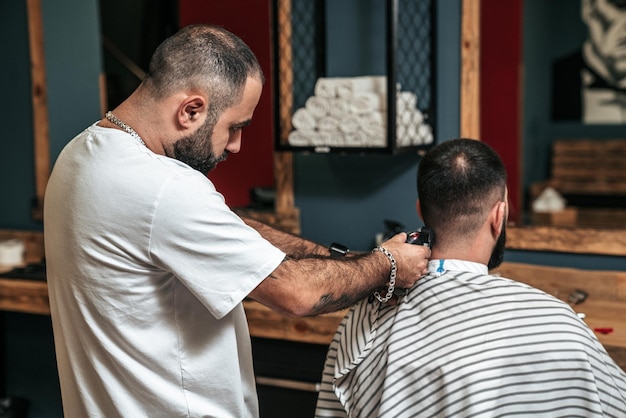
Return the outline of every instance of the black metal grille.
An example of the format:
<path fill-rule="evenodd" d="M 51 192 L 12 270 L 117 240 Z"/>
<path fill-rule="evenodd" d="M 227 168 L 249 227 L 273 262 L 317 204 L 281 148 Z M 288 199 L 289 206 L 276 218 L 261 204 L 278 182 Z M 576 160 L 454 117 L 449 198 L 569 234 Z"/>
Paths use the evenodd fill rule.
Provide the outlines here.
<path fill-rule="evenodd" d="M 325 71 L 324 51 L 325 47 L 324 37 L 321 31 L 324 11 L 323 6 L 323 1 L 315 0 L 292 0 L 292 45 L 298 46 L 293 49 L 293 83 L 294 107 L 303 107 L 306 100 L 312 94 L 317 76 Z"/>
<path fill-rule="evenodd" d="M 274 98 L 276 121 L 276 150 L 328 152 L 392 153 L 423 150 L 434 143 L 435 104 L 434 13 L 433 0 L 371 0 L 384 3 L 386 32 L 385 49 L 387 92 L 394 92 L 397 86 L 408 96 L 415 97 L 414 106 L 419 112 L 406 112 L 398 106 L 394 95 L 387 95 L 387 104 L 384 119 L 383 143 L 372 146 L 321 145 L 317 144 L 295 146 L 289 142 L 289 134 L 293 131 L 292 118 L 297 109 L 304 108 L 307 99 L 314 95 L 315 85 L 318 78 L 326 76 L 326 60 L 333 58 L 326 55 L 326 25 L 325 16 L 327 4 L 325 0 L 271 0 L 274 13 L 274 56 L 275 62 L 274 83 L 275 93 Z M 414 128 L 419 125 L 420 129 L 406 130 L 407 125 Z"/>
<path fill-rule="evenodd" d="M 433 55 L 431 35 L 433 31 L 431 19 L 431 6 L 430 1 L 400 0 L 398 12 L 397 65 L 397 81 L 405 88 L 415 93 L 418 100 L 418 108 L 427 114 L 431 107 L 431 86 L 434 81 L 432 76 L 431 63 Z"/>

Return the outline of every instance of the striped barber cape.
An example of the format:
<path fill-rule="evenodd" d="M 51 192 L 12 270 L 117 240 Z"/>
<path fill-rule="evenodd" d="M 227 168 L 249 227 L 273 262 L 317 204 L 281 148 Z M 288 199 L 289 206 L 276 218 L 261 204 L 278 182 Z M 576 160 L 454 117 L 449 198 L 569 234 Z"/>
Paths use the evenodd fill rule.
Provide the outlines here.
<path fill-rule="evenodd" d="M 626 375 L 608 355 L 593 333 L 565 303 L 537 289 L 509 279 L 489 275 L 486 265 L 456 260 L 431 260 L 428 272 L 395 306 L 384 305 L 375 300 L 365 300 L 352 307 L 340 325 L 328 350 L 315 417 L 483 417 L 516 416 L 548 417 L 563 416 L 603 416 L 626 417 Z"/>

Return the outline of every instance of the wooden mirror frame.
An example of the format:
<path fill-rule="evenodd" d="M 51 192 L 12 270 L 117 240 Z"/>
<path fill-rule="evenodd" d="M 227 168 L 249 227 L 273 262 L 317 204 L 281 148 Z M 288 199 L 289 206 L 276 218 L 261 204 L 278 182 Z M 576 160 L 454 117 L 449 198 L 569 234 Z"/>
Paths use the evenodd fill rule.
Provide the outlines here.
<path fill-rule="evenodd" d="M 588 228 L 537 226 L 525 226 L 507 225 L 507 248 L 520 250 L 563 252 L 618 256 L 626 256 L 626 230 Z M 463 0 L 462 4 L 461 77 L 461 118 L 460 136 L 470 138 L 480 138 L 480 14 L 481 0 Z"/>

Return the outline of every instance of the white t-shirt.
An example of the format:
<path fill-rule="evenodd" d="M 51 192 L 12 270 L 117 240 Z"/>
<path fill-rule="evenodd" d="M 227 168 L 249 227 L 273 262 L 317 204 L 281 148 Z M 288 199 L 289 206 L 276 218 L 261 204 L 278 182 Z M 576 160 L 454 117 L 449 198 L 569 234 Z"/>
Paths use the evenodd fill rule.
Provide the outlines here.
<path fill-rule="evenodd" d="M 57 160 L 46 191 L 44 221 L 44 232 L 49 293 L 64 411 L 67 417 L 199 417 L 253 417 L 258 415 L 258 409 L 248 328 L 241 301 L 280 264 L 285 255 L 248 226 L 226 206 L 223 198 L 205 176 L 177 160 L 155 154 L 124 132 L 93 125 L 69 143 Z"/>

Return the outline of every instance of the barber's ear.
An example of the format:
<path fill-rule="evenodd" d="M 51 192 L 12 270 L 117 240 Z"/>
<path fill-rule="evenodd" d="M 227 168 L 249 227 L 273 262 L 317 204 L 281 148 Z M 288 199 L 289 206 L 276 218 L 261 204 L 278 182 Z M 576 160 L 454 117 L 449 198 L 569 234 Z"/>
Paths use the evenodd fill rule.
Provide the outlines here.
<path fill-rule="evenodd" d="M 199 95 L 193 95 L 185 98 L 185 100 L 180 104 L 178 114 L 178 122 L 182 127 L 187 129 L 194 127 L 198 122 L 203 123 L 202 113 L 206 111 L 207 103 L 205 98 Z"/>

